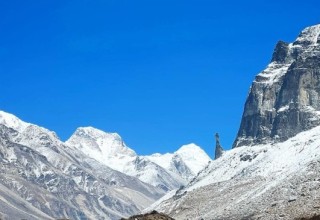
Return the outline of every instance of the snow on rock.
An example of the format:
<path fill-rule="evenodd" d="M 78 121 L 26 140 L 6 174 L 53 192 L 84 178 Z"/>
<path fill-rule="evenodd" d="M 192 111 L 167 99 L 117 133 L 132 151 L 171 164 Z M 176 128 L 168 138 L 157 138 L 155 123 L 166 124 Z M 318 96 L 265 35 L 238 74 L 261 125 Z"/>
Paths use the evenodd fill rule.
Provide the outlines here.
<path fill-rule="evenodd" d="M 73 155 L 67 150 L 70 148 L 81 152 L 88 157 L 92 158 L 105 165 L 113 169 L 131 176 L 136 177 L 145 182 L 166 191 L 178 188 L 182 185 L 186 184 L 188 180 L 192 179 L 206 164 L 210 159 L 198 146 L 191 144 L 183 147 L 175 153 L 161 156 L 162 161 L 166 156 L 169 160 L 165 163 L 153 161 L 147 156 L 138 156 L 133 150 L 128 147 L 117 133 L 108 133 L 92 127 L 82 127 L 78 128 L 65 144 L 59 139 L 55 133 L 45 128 L 22 121 L 15 116 L 6 112 L 0 111 L 0 123 L 19 132 L 11 138 L 17 143 L 28 146 L 45 156 L 51 163 L 58 167 L 66 167 L 70 166 L 70 160 L 73 160 Z M 9 160 L 14 160 L 16 159 L 14 154 L 10 154 Z M 59 156 L 64 153 L 64 157 Z M 198 158 L 193 157 L 197 154 Z"/>
<path fill-rule="evenodd" d="M 260 73 L 259 73 L 254 82 L 258 83 L 262 83 L 271 85 L 278 81 L 284 76 L 291 64 L 282 64 L 272 63 L 268 65 L 267 68 Z"/>
<path fill-rule="evenodd" d="M 66 142 L 66 144 L 80 150 L 85 154 L 90 157 L 95 159 L 100 162 L 118 171 L 123 172 L 128 164 L 134 160 L 137 155 L 133 150 L 127 147 L 119 135 L 115 133 L 107 133 L 95 128 L 91 127 L 79 127 L 74 133 Z"/>
<path fill-rule="evenodd" d="M 142 181 L 148 183 L 161 189 L 165 191 L 165 192 L 169 191 L 173 189 L 176 189 L 187 183 L 182 177 L 165 169 L 157 164 L 152 162 L 148 159 L 142 156 L 137 156 L 133 163 L 128 165 L 127 167 L 126 167 L 124 172 L 130 175 L 134 176 L 138 178 Z"/>
<path fill-rule="evenodd" d="M 58 137 L 55 132 L 49 130 L 45 128 L 29 123 L 25 122 L 13 115 L 9 113 L 3 112 L 5 111 L 0 111 L 0 124 L 1 124 L 18 132 L 13 138 L 15 142 L 29 146 L 33 149 L 37 149 L 40 147 L 46 147 L 54 149 L 56 152 L 58 149 L 63 144 Z"/>
<path fill-rule="evenodd" d="M 159 204 L 157 202 L 156 210 L 165 212 L 177 219 L 190 219 L 194 218 L 215 219 L 225 218 L 228 219 L 239 219 L 251 216 L 259 216 L 265 219 L 278 219 L 282 212 L 287 212 L 287 216 L 282 219 L 293 219 L 312 211 L 318 200 L 311 201 L 310 198 L 320 198 L 320 194 L 316 187 L 307 192 L 303 189 L 309 190 L 310 185 L 314 184 L 314 180 L 320 179 L 320 171 L 314 168 L 320 161 L 320 126 L 307 131 L 303 132 L 281 143 L 257 145 L 255 146 L 245 146 L 228 151 L 220 158 L 215 160 L 192 181 L 184 188 L 177 191 L 175 195 Z M 287 208 L 291 210 L 296 209 L 301 210 L 295 212 L 283 211 Z M 293 197 L 297 203 L 288 204 Z M 272 215 L 267 214 L 266 209 L 271 209 Z M 272 204 L 281 204 L 281 207 L 273 207 Z M 310 205 L 304 205 L 300 207 L 304 203 Z"/>
<path fill-rule="evenodd" d="M 148 156 L 146 156 L 147 158 L 165 169 L 177 174 L 181 176 L 185 179 L 189 181 L 196 175 L 197 175 L 200 170 L 204 169 L 211 160 L 207 154 L 198 146 L 192 143 L 192 144 L 185 145 L 173 153 L 159 154 L 159 153 Z"/>
<path fill-rule="evenodd" d="M 137 155 L 132 149 L 128 148 L 119 135 L 115 133 L 107 133 L 92 127 L 80 127 L 75 132 L 65 144 L 70 147 L 81 151 L 88 156 L 116 170 L 138 178 L 142 181 L 157 187 L 165 191 L 167 191 L 178 188 L 182 185 L 186 184 L 186 180 L 176 173 L 174 173 L 153 162 L 147 157 Z"/>
<path fill-rule="evenodd" d="M 2 111 L 0 111 L 0 124 L 2 124 L 8 127 L 21 132 L 22 131 L 27 128 L 31 124 L 24 122 L 15 116 L 9 113 Z"/>
<path fill-rule="evenodd" d="M 254 145 L 287 140 L 302 131 L 308 130 L 319 125 L 320 125 L 320 118 L 317 113 L 320 109 L 319 101 L 320 93 L 319 91 L 320 57 L 320 25 L 317 25 L 305 28 L 293 43 L 286 43 L 280 40 L 276 46 L 270 63 L 267 68 L 257 75 L 251 87 L 246 101 L 239 131 L 233 147 L 239 147 L 249 145 Z M 315 111 L 309 111 L 311 106 Z"/>
<path fill-rule="evenodd" d="M 22 219 L 25 212 L 25 218 L 32 219 L 54 219 L 59 218 L 82 219 L 117 219 L 135 214 L 162 196 L 165 191 L 139 180 L 139 179 L 114 170 L 96 160 L 89 157 L 79 150 L 66 146 L 54 133 L 42 127 L 24 122 L 10 114 L 1 111 L 0 132 L 0 219 Z M 10 195 L 5 191 L 10 191 Z"/>
<path fill-rule="evenodd" d="M 211 160 L 209 156 L 205 153 L 203 149 L 202 149 L 198 146 L 192 143 L 192 144 L 185 145 L 180 148 L 176 153 L 178 155 L 182 158 L 187 165 L 192 171 L 195 175 L 206 166 Z"/>
<path fill-rule="evenodd" d="M 289 44 L 279 41 L 273 54 L 272 61 L 265 70 L 258 74 L 251 87 L 245 106 L 240 128 L 232 150 L 226 152 L 219 159 L 212 161 L 208 167 L 203 170 L 185 187 L 180 188 L 170 199 L 161 199 L 161 203 L 156 203 L 153 207 L 170 215 L 177 219 L 296 219 L 320 214 L 319 206 L 320 196 L 320 107 L 319 103 L 320 51 L 320 24 L 306 28 L 302 31 L 294 43 Z"/>
<path fill-rule="evenodd" d="M 315 44 L 319 43 L 320 35 L 320 24 L 312 26 L 311 26 L 304 29 L 300 34 L 296 40 L 296 44 Z"/>

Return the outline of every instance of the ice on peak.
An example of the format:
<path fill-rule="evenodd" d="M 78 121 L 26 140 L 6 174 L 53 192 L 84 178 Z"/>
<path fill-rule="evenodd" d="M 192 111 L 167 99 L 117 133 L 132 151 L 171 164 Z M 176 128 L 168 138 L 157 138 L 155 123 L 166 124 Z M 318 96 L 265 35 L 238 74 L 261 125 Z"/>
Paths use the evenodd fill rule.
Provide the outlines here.
<path fill-rule="evenodd" d="M 207 165 L 209 161 L 211 161 L 210 157 L 206 154 L 206 152 L 197 145 L 193 143 L 185 145 L 184 145 L 175 153 L 177 154 L 181 157 L 186 164 L 192 171 L 195 175 Z"/>
<path fill-rule="evenodd" d="M 159 157 L 163 156 L 164 155 L 159 153 L 155 153 L 150 156 Z"/>
<path fill-rule="evenodd" d="M 18 131 L 22 131 L 27 128 L 30 124 L 21 120 L 17 117 L 12 114 L 5 112 L 0 110 L 0 124 L 2 124 L 8 127 Z"/>
<path fill-rule="evenodd" d="M 15 141 L 23 145 L 30 146 L 30 148 L 38 150 L 42 147 L 49 148 L 57 152 L 59 151 L 57 147 L 61 145 L 62 143 L 56 133 L 45 128 L 34 124 L 25 122 L 21 120 L 17 117 L 9 113 L 3 112 L 5 111 L 0 111 L 0 124 L 2 124 L 9 128 L 16 130 L 19 134 L 15 137 Z"/>
<path fill-rule="evenodd" d="M 101 133 L 107 133 L 99 129 L 95 128 L 91 126 L 87 126 L 85 127 L 79 127 L 75 130 L 79 132 L 89 133 L 87 134 L 92 133 L 99 133 L 103 134 Z"/>
<path fill-rule="evenodd" d="M 191 172 L 188 177 L 192 178 L 201 170 L 206 167 L 209 162 L 211 159 L 210 158 L 200 147 L 193 143 L 185 145 L 184 145 L 177 150 L 176 152 L 172 153 L 161 154 L 157 153 L 158 154 L 152 154 L 151 156 L 147 156 L 148 159 L 162 167 L 173 172 L 180 172 L 176 169 L 180 169 L 182 167 L 176 167 L 178 161 L 182 161 L 185 165 Z"/>
<path fill-rule="evenodd" d="M 189 143 L 191 144 L 187 144 L 180 147 L 177 151 L 177 153 L 184 152 L 190 152 L 199 151 L 203 151 L 199 146 L 194 143 Z"/>
<path fill-rule="evenodd" d="M 122 151 L 122 149 L 129 149 L 125 144 L 119 134 L 115 133 L 108 133 L 93 127 L 89 126 L 87 127 L 81 127 L 77 128 L 73 135 L 69 138 L 66 143 L 73 143 L 73 145 L 80 145 L 82 146 L 86 145 L 86 147 L 91 147 L 96 146 L 98 150 L 99 149 L 101 150 L 104 148 L 108 148 L 112 151 L 118 151 L 116 150 Z M 131 148 L 130 151 L 132 151 Z"/>
<path fill-rule="evenodd" d="M 105 132 L 99 129 L 89 126 L 87 127 L 81 127 L 77 128 L 74 134 L 74 135 L 86 137 L 94 138 L 94 139 L 108 136 L 111 137 L 113 137 L 115 139 L 121 140 L 121 138 L 119 134 L 115 133 L 111 133 Z"/>
<path fill-rule="evenodd" d="M 107 133 L 101 130 L 91 127 L 79 127 L 70 138 L 66 141 L 66 145 L 76 148 L 82 151 L 86 155 L 118 171 L 123 172 L 123 169 L 128 161 L 131 161 L 137 155 L 134 151 L 128 147 L 126 145 L 121 138 L 117 133 Z"/>
<path fill-rule="evenodd" d="M 171 156 L 175 154 L 184 153 L 188 153 L 199 152 L 199 151 L 203 152 L 203 150 L 197 145 L 193 143 L 189 143 L 191 144 L 188 144 L 181 146 L 178 150 L 173 153 L 165 153 L 163 154 L 159 153 L 155 153 L 149 156 L 156 157 Z"/>
<path fill-rule="evenodd" d="M 320 33 L 320 24 L 316 24 L 318 25 L 311 26 L 304 29 L 299 35 L 294 44 L 314 44 L 318 43 L 318 41 Z"/>

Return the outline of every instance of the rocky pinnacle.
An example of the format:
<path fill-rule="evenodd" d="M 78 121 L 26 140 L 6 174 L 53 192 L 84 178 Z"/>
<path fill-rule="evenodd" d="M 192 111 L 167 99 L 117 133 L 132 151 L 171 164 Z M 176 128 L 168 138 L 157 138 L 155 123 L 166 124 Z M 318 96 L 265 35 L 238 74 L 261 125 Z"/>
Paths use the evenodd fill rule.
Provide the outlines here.
<path fill-rule="evenodd" d="M 224 152 L 224 151 L 220 143 L 220 140 L 219 135 L 217 132 L 215 135 L 216 142 L 215 153 L 215 159 L 217 159 L 221 157 Z"/>

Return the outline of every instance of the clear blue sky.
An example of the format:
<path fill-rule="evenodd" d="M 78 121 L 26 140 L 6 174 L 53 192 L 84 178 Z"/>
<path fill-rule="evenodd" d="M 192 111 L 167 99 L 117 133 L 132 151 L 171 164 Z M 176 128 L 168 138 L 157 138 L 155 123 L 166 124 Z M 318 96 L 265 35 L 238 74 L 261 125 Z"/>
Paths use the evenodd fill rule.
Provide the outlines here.
<path fill-rule="evenodd" d="M 219 131 L 223 146 L 229 149 L 236 135 L 249 87 L 255 75 L 267 65 L 270 59 L 275 45 L 278 40 L 292 41 L 303 28 L 320 22 L 320 1 L 269 1 L 159 0 L 119 0 L 19 1 L 0 1 L 0 83 L 0 109 L 14 114 L 26 121 L 34 123 L 55 131 L 62 140 L 66 140 L 78 126 L 93 126 L 108 132 L 118 132 L 127 144 L 140 154 L 173 151 L 182 145 L 193 142 L 201 146 L 212 156 L 214 144 L 213 134 Z"/>

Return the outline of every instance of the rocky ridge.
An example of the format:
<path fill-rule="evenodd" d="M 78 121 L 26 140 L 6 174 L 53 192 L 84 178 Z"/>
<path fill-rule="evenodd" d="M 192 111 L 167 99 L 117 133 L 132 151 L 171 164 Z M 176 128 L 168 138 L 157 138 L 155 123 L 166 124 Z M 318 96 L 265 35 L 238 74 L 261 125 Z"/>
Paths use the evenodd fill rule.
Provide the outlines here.
<path fill-rule="evenodd" d="M 320 31 L 320 25 L 316 25 L 304 29 L 293 43 L 286 43 L 280 40 L 275 48 L 271 62 L 266 69 L 257 75 L 252 85 L 247 99 L 245 104 L 244 111 L 239 131 L 233 147 L 252 145 L 271 142 L 272 141 L 284 141 L 302 131 L 310 129 L 316 126 L 320 125 Z"/>
<path fill-rule="evenodd" d="M 46 129 L 33 124 L 27 123 L 8 113 L 0 111 L 0 218 L 5 220 L 10 219 L 55 219 L 59 218 L 82 219 L 117 219 L 138 213 L 164 195 L 166 191 L 180 187 L 182 182 L 187 182 L 183 178 L 164 169 L 143 156 L 139 156 L 132 150 L 126 146 L 119 135 L 112 133 L 106 133 L 90 127 L 77 129 L 75 133 L 78 139 L 73 139 L 75 144 L 65 143 L 60 140 L 55 133 Z M 125 174 L 126 170 L 122 170 L 123 167 L 139 172 L 140 176 L 133 173 Z M 140 178 L 145 174 L 149 179 Z M 163 181 L 158 184 L 159 179 Z"/>
<path fill-rule="evenodd" d="M 95 128 L 89 127 L 83 127 L 77 129 L 71 137 L 66 141 L 66 145 L 73 149 L 79 150 L 89 157 L 90 157 L 118 171 L 138 178 L 142 181 L 166 191 L 176 189 L 184 185 L 198 173 L 202 169 L 206 166 L 211 159 L 208 156 L 202 149 L 194 144 L 191 144 L 183 146 L 174 153 L 160 154 L 155 154 L 148 156 L 142 156 L 138 155 L 126 145 L 119 135 L 115 133 L 107 133 Z M 195 153 L 199 156 L 194 158 Z"/>
<path fill-rule="evenodd" d="M 0 203 L 0 215 L 4 219 L 13 219 L 19 216 L 30 216 L 29 219 L 47 219 L 67 217 L 73 219 L 117 219 L 124 216 L 128 216 L 138 212 L 149 204 L 162 196 L 165 192 L 150 185 L 105 166 L 85 156 L 82 152 L 69 149 L 51 132 L 46 129 L 20 121 L 25 126 L 19 127 L 13 126 L 8 120 L 17 118 L 1 111 L 1 118 L 5 117 L 7 121 L 0 124 Z M 15 130 L 11 127 L 18 129 L 20 131 Z M 11 207 L 8 211 L 7 207 Z"/>

